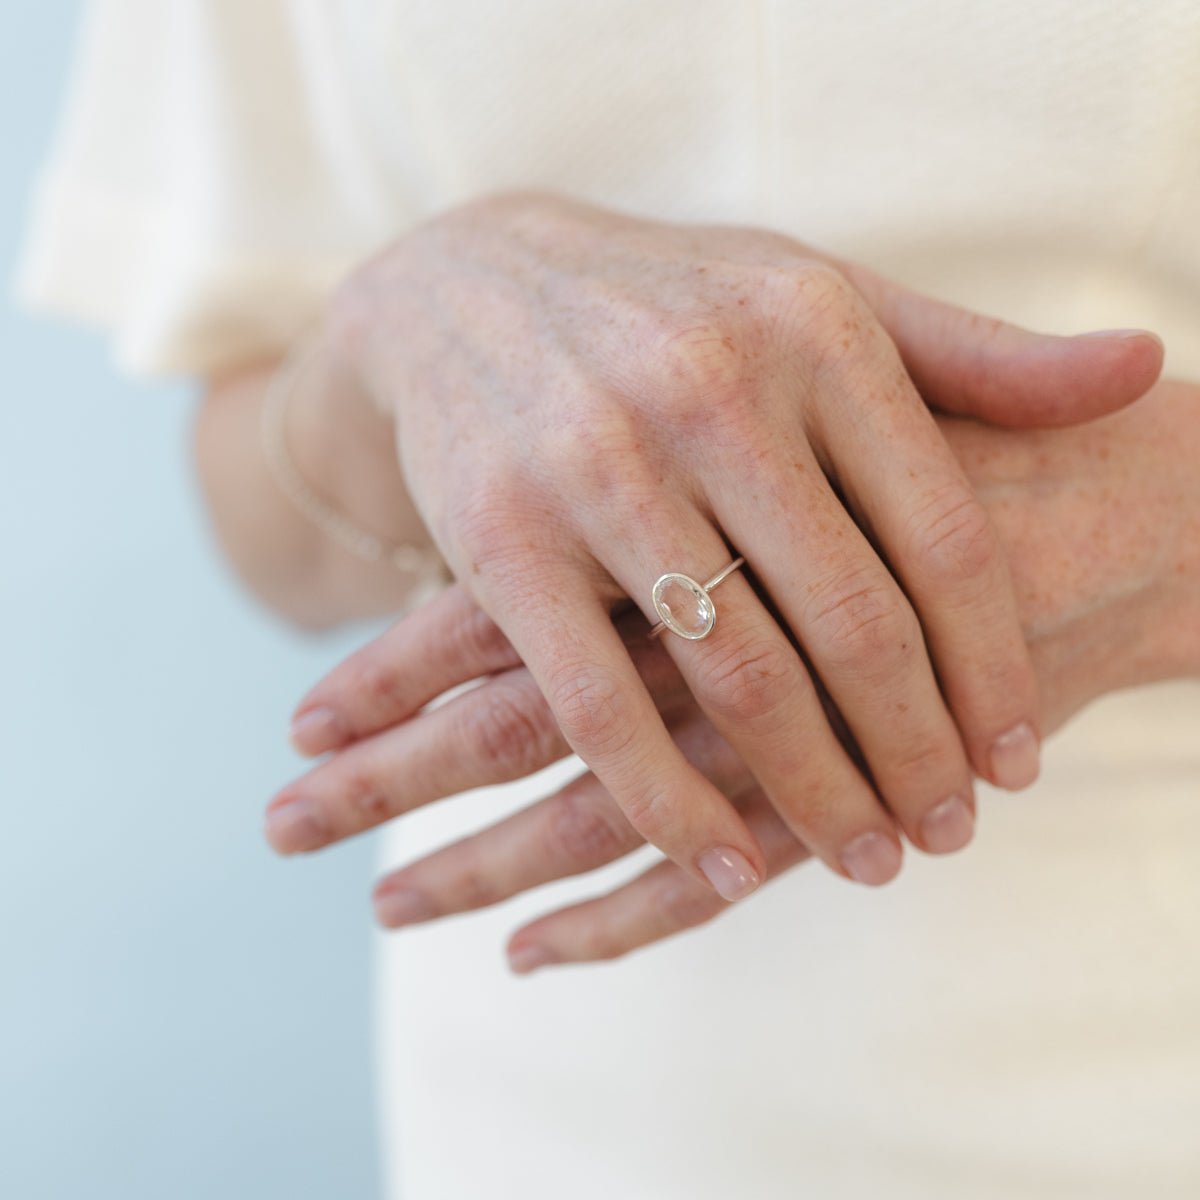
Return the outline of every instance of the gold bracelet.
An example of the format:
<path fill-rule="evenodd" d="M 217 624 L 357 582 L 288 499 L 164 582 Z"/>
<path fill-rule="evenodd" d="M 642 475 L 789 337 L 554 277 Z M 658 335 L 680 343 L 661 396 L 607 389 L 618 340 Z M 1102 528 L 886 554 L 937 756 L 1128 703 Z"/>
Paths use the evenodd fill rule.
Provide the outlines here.
<path fill-rule="evenodd" d="M 260 429 L 262 446 L 269 470 L 279 488 L 301 514 L 333 541 L 359 559 L 373 563 L 387 563 L 399 570 L 429 577 L 436 571 L 438 582 L 449 580 L 446 568 L 436 550 L 389 542 L 360 527 L 317 494 L 300 473 L 288 449 L 286 434 L 287 407 L 293 381 L 315 351 L 310 345 L 304 355 L 294 346 L 271 374 L 262 403 Z"/>

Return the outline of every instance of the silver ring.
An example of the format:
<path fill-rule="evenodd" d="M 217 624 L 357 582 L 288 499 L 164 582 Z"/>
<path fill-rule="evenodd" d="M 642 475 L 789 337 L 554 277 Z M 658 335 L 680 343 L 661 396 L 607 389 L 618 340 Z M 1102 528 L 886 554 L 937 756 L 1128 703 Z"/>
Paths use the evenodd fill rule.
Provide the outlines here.
<path fill-rule="evenodd" d="M 650 630 L 646 637 L 655 638 L 667 629 L 688 640 L 699 640 L 709 635 L 715 626 L 716 610 L 709 592 L 746 562 L 744 556 L 738 556 L 703 584 L 682 573 L 668 571 L 657 579 L 652 590 L 652 605 L 661 619 Z"/>

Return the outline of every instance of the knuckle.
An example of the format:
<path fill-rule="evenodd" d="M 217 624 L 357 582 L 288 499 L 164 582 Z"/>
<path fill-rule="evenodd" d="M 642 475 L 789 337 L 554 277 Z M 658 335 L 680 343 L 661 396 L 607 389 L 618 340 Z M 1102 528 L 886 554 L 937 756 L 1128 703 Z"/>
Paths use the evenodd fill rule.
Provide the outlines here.
<path fill-rule="evenodd" d="M 759 640 L 735 639 L 707 657 L 698 669 L 697 693 L 717 716 L 742 723 L 756 723 L 780 710 L 792 694 L 796 685 L 798 674 L 792 653 L 781 641 L 760 638 Z"/>
<path fill-rule="evenodd" d="M 593 801 L 577 788 L 570 788 L 559 796 L 552 806 L 547 826 L 547 835 L 550 845 L 551 858 L 581 865 L 599 865 L 613 860 L 625 850 L 629 839 L 627 829 L 623 830 Z"/>
<path fill-rule="evenodd" d="M 989 741 L 1039 709 L 1040 700 L 1037 676 L 1028 647 L 1018 644 L 987 647 L 987 655 L 978 655 L 969 664 L 971 671 L 964 684 L 952 692 L 952 707 L 958 726 L 967 740 L 985 739 Z"/>
<path fill-rule="evenodd" d="M 508 894 L 494 877 L 488 857 L 480 852 L 476 837 L 469 837 L 456 845 L 458 859 L 452 881 L 447 890 L 454 898 L 454 908 L 461 911 L 467 911 L 489 907 L 507 898 Z"/>
<path fill-rule="evenodd" d="M 903 747 L 891 768 L 892 776 L 903 785 L 920 789 L 922 796 L 929 790 L 930 781 L 963 774 L 964 768 L 961 763 L 961 757 L 952 739 L 927 734 L 906 739 Z"/>
<path fill-rule="evenodd" d="M 527 489 L 523 481 L 513 475 L 496 474 L 452 495 L 448 502 L 446 519 L 451 535 L 468 554 L 476 567 L 493 559 L 504 559 L 520 548 L 514 546 L 514 530 L 520 529 L 520 518 L 527 508 Z"/>
<path fill-rule="evenodd" d="M 554 478 L 586 500 L 589 512 L 602 513 L 616 506 L 627 508 L 661 494 L 661 477 L 648 461 L 642 447 L 645 441 L 644 420 L 619 397 L 606 396 L 592 403 L 577 407 L 561 418 L 559 424 L 541 432 L 536 452 L 539 463 L 552 464 Z"/>
<path fill-rule="evenodd" d="M 914 558 L 940 582 L 974 577 L 987 572 L 996 563 L 999 547 L 990 520 L 984 507 L 966 487 L 955 484 L 938 490 L 921 505 L 912 519 L 911 545 Z"/>
<path fill-rule="evenodd" d="M 813 383 L 865 360 L 875 362 L 884 351 L 885 335 L 867 304 L 848 279 L 834 265 L 815 260 L 779 268 L 771 272 L 767 292 L 779 343 L 788 350 L 790 359 Z"/>
<path fill-rule="evenodd" d="M 1038 681 L 1029 646 L 1017 638 L 1007 654 L 1001 652 L 996 657 L 995 663 L 984 662 L 979 669 L 979 677 L 983 686 L 980 707 L 983 708 L 987 700 L 993 700 L 987 706 L 990 719 L 995 722 L 994 711 L 1000 708 L 1015 715 L 1014 721 L 1001 722 L 1006 730 L 1022 715 L 1036 711 L 1038 704 Z M 976 721 L 978 728 L 985 725 L 988 717 L 978 716 Z"/>
<path fill-rule="evenodd" d="M 820 259 L 809 259 L 779 271 L 777 275 L 781 282 L 787 281 L 795 295 L 803 298 L 806 309 L 815 314 L 833 313 L 855 304 L 857 294 L 842 272 L 830 263 Z"/>
<path fill-rule="evenodd" d="M 825 334 L 832 324 L 843 325 L 847 313 L 858 309 L 858 296 L 848 281 L 834 266 L 819 260 L 810 260 L 766 270 L 764 284 L 764 297 L 771 310 L 786 323 L 789 332 L 808 330 Z"/>
<path fill-rule="evenodd" d="M 695 320 L 676 322 L 653 338 L 645 364 L 657 413 L 676 427 L 707 427 L 745 411 L 755 394 L 755 353 L 750 331 L 712 317 L 698 316 Z"/>
<path fill-rule="evenodd" d="M 919 635 L 914 616 L 899 600 L 894 588 L 870 570 L 857 569 L 846 573 L 817 588 L 808 601 L 807 623 L 815 648 L 834 668 L 872 671 L 896 665 L 897 659 L 914 651 Z"/>
<path fill-rule="evenodd" d="M 579 930 L 578 957 L 581 961 L 610 961 L 622 957 L 633 948 L 619 930 L 604 924 L 598 924 Z"/>
<path fill-rule="evenodd" d="M 398 668 L 389 662 L 379 659 L 375 659 L 361 664 L 355 688 L 372 714 L 385 714 L 403 708 L 405 704 L 404 678 Z"/>
<path fill-rule="evenodd" d="M 695 927 L 711 920 L 730 905 L 710 889 L 701 887 L 691 879 L 673 880 L 659 888 L 654 903 L 668 928 L 673 931 Z"/>
<path fill-rule="evenodd" d="M 366 827 L 380 823 L 393 815 L 391 800 L 370 771 L 360 767 L 348 775 L 343 782 L 341 790 L 342 800 L 356 827 Z"/>
<path fill-rule="evenodd" d="M 538 704 L 528 690 L 512 689 L 499 682 L 494 682 L 479 690 L 479 694 L 463 707 L 464 741 L 488 771 L 500 776 L 519 777 L 538 769 L 549 761 L 553 729 L 544 705 Z"/>
<path fill-rule="evenodd" d="M 642 839 L 661 848 L 663 842 L 673 839 L 680 822 L 680 814 L 668 795 L 658 788 L 644 787 L 621 800 L 620 806 L 627 821 Z"/>
<path fill-rule="evenodd" d="M 819 844 L 825 831 L 835 827 L 840 809 L 844 807 L 845 797 L 845 788 L 830 784 L 827 779 L 818 777 L 813 783 L 807 786 L 803 794 L 780 812 L 792 835 L 806 844 L 810 841 Z"/>
<path fill-rule="evenodd" d="M 563 735 L 572 746 L 582 747 L 586 751 L 608 755 L 619 755 L 628 748 L 634 736 L 628 699 L 617 680 L 605 670 L 589 665 L 572 665 L 556 669 L 547 690 L 549 703 Z"/>
<path fill-rule="evenodd" d="M 539 462 L 553 466 L 555 475 L 560 478 L 589 477 L 596 468 L 598 459 L 602 462 L 622 457 L 622 452 L 635 441 L 631 428 L 631 419 L 620 403 L 603 391 L 581 390 L 553 419 L 536 432 L 536 457 Z"/>
<path fill-rule="evenodd" d="M 471 662 L 495 662 L 512 649 L 508 637 L 486 611 L 473 603 L 455 626 L 451 635 L 461 656 Z"/>

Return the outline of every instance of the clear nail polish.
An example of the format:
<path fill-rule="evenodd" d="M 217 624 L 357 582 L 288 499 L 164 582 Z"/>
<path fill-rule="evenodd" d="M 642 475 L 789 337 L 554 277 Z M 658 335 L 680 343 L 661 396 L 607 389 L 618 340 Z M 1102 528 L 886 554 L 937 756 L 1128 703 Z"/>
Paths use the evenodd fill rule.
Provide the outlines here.
<path fill-rule="evenodd" d="M 1036 780 L 1040 772 L 1040 748 L 1037 736 L 1029 723 L 1023 722 L 996 739 L 992 747 L 991 760 L 993 779 L 998 786 L 1007 790 L 1019 790 L 1029 786 Z"/>
<path fill-rule="evenodd" d="M 871 886 L 879 886 L 888 882 L 899 872 L 902 862 L 902 852 L 897 842 L 883 834 L 873 831 L 861 835 L 846 845 L 841 854 L 842 865 L 849 875 L 858 882 Z"/>
<path fill-rule="evenodd" d="M 385 927 L 394 928 L 430 920 L 438 914 L 430 897 L 425 893 L 416 889 L 402 886 L 392 887 L 382 886 L 375 892 L 373 904 L 377 920 Z"/>
<path fill-rule="evenodd" d="M 306 756 L 315 756 L 339 747 L 345 743 L 345 734 L 336 713 L 326 706 L 318 706 L 299 714 L 293 719 L 289 731 L 289 739 L 295 751 Z"/>
<path fill-rule="evenodd" d="M 270 807 L 266 812 L 264 832 L 268 841 L 275 850 L 283 855 L 314 850 L 326 845 L 329 839 L 328 829 L 316 805 L 306 797 L 297 796 Z"/>
<path fill-rule="evenodd" d="M 558 961 L 557 956 L 546 947 L 534 944 L 529 944 L 516 947 L 508 952 L 508 958 L 510 965 L 514 971 L 520 974 L 530 973 L 540 967 Z"/>
<path fill-rule="evenodd" d="M 727 901 L 738 901 L 753 892 L 760 884 L 760 877 L 748 860 L 736 849 L 725 845 L 708 850 L 699 857 L 696 864 L 716 891 Z"/>
<path fill-rule="evenodd" d="M 924 848 L 931 853 L 940 854 L 950 853 L 963 848 L 970 842 L 974 831 L 974 819 L 968 804 L 961 796 L 955 795 L 939 803 L 927 812 L 920 823 L 920 835 Z"/>
<path fill-rule="evenodd" d="M 1149 337 L 1154 338 L 1158 336 L 1149 331 L 1140 329 L 1104 329 L 1106 330 L 1089 331 L 1075 336 L 1079 338 L 1104 338 L 1118 340 L 1125 340 L 1140 337 Z"/>

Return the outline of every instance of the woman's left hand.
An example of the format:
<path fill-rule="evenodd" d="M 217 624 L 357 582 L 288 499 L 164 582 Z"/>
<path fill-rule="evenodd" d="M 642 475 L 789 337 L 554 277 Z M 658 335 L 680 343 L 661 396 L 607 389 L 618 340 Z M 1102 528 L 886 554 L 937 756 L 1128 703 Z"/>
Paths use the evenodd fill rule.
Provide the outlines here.
<path fill-rule="evenodd" d="M 1057 431 L 1004 431 L 946 417 L 940 426 L 993 518 L 1010 561 L 1049 730 L 1104 692 L 1157 678 L 1200 673 L 1200 487 L 1193 466 L 1200 458 L 1200 385 L 1163 383 L 1130 409 L 1080 428 Z M 296 715 L 342 729 L 344 747 L 277 795 L 267 818 L 287 821 L 287 801 L 300 793 L 317 800 L 329 823 L 309 832 L 312 849 L 468 788 L 522 777 L 570 753 L 538 688 L 507 639 L 461 588 L 454 586 L 342 663 L 307 695 Z M 388 876 L 375 891 L 380 922 L 392 927 L 490 905 L 543 883 L 597 868 L 645 844 L 594 775 L 587 771 L 553 794 Z M 729 905 L 668 859 L 610 893 L 548 914 L 517 931 L 508 944 L 514 969 L 529 970 L 542 963 L 608 959 L 706 921 Z M 701 714 L 665 649 L 645 639 L 645 619 L 631 611 L 616 622 L 640 673 L 685 756 L 729 797 L 762 844 L 772 878 L 808 855 L 758 788 L 744 764 Z M 481 678 L 481 684 L 426 712 L 421 708 L 450 688 Z"/>

